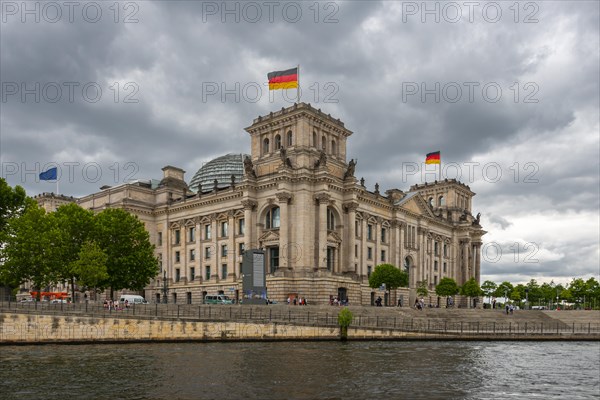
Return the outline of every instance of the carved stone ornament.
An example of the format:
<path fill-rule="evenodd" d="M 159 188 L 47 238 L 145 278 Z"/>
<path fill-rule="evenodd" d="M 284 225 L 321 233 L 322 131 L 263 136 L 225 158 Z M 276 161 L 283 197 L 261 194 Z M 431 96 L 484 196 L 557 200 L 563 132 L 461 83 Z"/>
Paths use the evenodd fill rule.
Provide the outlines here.
<path fill-rule="evenodd" d="M 245 173 L 248 178 L 256 178 L 256 173 L 255 173 L 253 164 L 251 158 L 247 155 L 244 159 L 244 167 Z"/>
<path fill-rule="evenodd" d="M 355 169 L 356 165 L 356 161 L 353 159 L 351 159 L 348 165 L 348 167 L 344 175 L 344 180 L 350 178 L 354 176 Z"/>
<path fill-rule="evenodd" d="M 284 192 L 280 192 L 276 194 L 276 196 L 280 203 L 287 203 L 292 199 L 292 195 L 290 193 Z"/>
<path fill-rule="evenodd" d="M 253 200 L 242 200 L 242 202 L 241 203 L 245 210 L 246 209 L 252 210 L 257 206 L 257 202 Z"/>
<path fill-rule="evenodd" d="M 323 193 L 319 193 L 314 196 L 315 201 L 316 200 L 321 204 L 327 203 L 330 199 L 331 196 L 329 194 Z"/>

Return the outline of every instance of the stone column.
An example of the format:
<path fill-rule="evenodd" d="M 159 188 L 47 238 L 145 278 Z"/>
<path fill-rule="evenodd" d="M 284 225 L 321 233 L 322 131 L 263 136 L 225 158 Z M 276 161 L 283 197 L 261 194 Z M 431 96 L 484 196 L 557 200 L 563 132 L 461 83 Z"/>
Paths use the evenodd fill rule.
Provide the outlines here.
<path fill-rule="evenodd" d="M 285 192 L 276 193 L 276 196 L 279 202 L 280 214 L 280 228 L 279 232 L 280 236 L 279 243 L 279 268 L 284 268 L 291 269 L 292 267 L 290 260 L 289 231 L 291 223 L 289 215 L 289 202 L 293 196 L 289 193 Z"/>
<path fill-rule="evenodd" d="M 234 211 L 230 210 L 228 213 L 228 237 L 227 244 L 228 248 L 227 257 L 226 261 L 228 266 L 228 272 L 227 277 L 234 277 L 236 268 L 237 256 L 237 250 L 235 246 L 235 224 Z"/>
<path fill-rule="evenodd" d="M 474 244 L 476 245 L 475 246 L 474 259 L 475 257 L 473 269 L 474 267 L 474 277 L 479 284 L 480 280 L 480 272 L 481 252 L 481 244 L 482 243 L 478 242 Z"/>
<path fill-rule="evenodd" d="M 245 226 L 244 231 L 244 242 L 246 250 L 249 250 L 257 247 L 257 243 L 253 243 L 253 230 L 255 224 L 253 220 L 253 210 L 257 205 L 256 201 L 250 200 L 243 200 L 242 205 L 244 208 L 244 222 Z"/>
<path fill-rule="evenodd" d="M 327 267 L 326 259 L 327 241 L 327 207 L 330 197 L 331 196 L 325 193 L 321 193 L 314 196 L 318 203 L 318 240 L 319 246 L 317 254 L 317 268 L 322 269 L 326 269 Z"/>
<path fill-rule="evenodd" d="M 215 281 L 219 275 L 218 267 L 219 263 L 218 260 L 219 256 L 218 239 L 219 233 L 218 228 L 217 215 L 212 213 L 211 217 L 211 242 L 210 246 L 211 250 L 211 256 L 209 265 L 211 266 L 211 281 L 214 277 Z"/>
<path fill-rule="evenodd" d="M 348 211 L 348 222 L 347 237 L 345 241 L 342 245 L 342 254 L 340 256 L 342 264 L 341 272 L 348 272 L 354 270 L 356 235 L 355 227 L 356 225 L 356 211 L 359 205 L 357 202 L 350 202 L 343 205 Z"/>

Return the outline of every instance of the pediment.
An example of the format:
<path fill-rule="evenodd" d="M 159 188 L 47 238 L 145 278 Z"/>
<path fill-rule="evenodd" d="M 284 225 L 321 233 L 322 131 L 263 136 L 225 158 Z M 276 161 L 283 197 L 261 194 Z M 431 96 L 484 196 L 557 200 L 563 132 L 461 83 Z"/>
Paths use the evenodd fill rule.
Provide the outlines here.
<path fill-rule="evenodd" d="M 413 213 L 424 216 L 435 217 L 431 209 L 425 200 L 421 196 L 417 194 L 408 199 L 400 205 L 400 208 L 404 209 Z"/>
<path fill-rule="evenodd" d="M 279 241 L 280 236 L 278 231 L 272 230 L 268 230 L 263 233 L 259 238 L 259 242 L 272 242 Z"/>
<path fill-rule="evenodd" d="M 341 243 L 342 241 L 341 237 L 338 233 L 334 231 L 329 231 L 327 237 L 327 241 L 333 243 Z"/>

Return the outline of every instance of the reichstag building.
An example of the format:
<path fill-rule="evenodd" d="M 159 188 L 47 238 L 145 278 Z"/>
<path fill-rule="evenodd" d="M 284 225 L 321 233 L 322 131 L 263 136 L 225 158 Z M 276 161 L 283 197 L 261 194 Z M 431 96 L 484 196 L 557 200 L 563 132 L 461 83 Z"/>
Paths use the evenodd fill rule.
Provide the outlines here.
<path fill-rule="evenodd" d="M 399 298 L 405 307 L 413 304 L 418 284 L 426 282 L 431 294 L 428 302 L 437 303 L 433 290 L 442 277 L 451 277 L 461 284 L 473 277 L 479 282 L 482 238 L 485 232 L 471 212 L 473 193 L 469 187 L 453 179 L 415 185 L 408 190 L 390 189 L 381 193 L 377 184 L 372 192 L 355 177 L 356 162 L 347 156 L 346 143 L 352 133 L 342 122 L 302 102 L 258 118 L 246 130 L 251 139 L 250 154 L 230 154 L 214 159 L 200 168 L 188 183 L 181 168 L 165 165 L 161 181 L 138 181 L 113 187 L 103 187 L 99 192 L 74 200 L 84 208 L 99 211 L 107 207 L 120 207 L 136 215 L 145 223 L 161 266 L 160 274 L 146 287 L 144 295 L 150 301 L 175 303 L 201 304 L 206 294 L 225 294 L 238 300 L 243 298 L 241 270 L 242 254 L 247 249 L 265 250 L 268 297 L 282 303 L 289 297 L 304 297 L 311 304 L 325 304 L 333 297 L 348 300 L 350 304 L 371 304 L 379 296 L 396 305 Z M 375 266 L 382 263 L 389 263 L 409 272 L 409 287 L 391 291 L 391 300 L 385 292 L 368 287 L 368 278 Z M 43 193 L 35 198 L 49 210 L 72 199 Z"/>

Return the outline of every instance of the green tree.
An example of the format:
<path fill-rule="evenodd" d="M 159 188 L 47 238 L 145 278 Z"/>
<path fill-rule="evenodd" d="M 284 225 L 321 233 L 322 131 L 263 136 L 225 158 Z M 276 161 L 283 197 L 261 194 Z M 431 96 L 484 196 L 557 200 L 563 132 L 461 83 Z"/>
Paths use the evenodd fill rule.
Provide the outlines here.
<path fill-rule="evenodd" d="M 582 304 L 587 293 L 587 286 L 585 281 L 581 278 L 573 278 L 571 282 L 568 287 L 569 291 L 572 295 L 572 299 L 577 305 Z"/>
<path fill-rule="evenodd" d="M 135 216 L 121 209 L 106 209 L 95 216 L 96 227 L 95 232 L 95 240 L 108 257 L 106 264 L 109 278 L 101 284 L 111 289 L 111 299 L 115 291 L 124 289 L 142 290 L 158 272 L 158 262 L 153 253 L 154 247 L 149 240 L 149 235 L 141 221 Z"/>
<path fill-rule="evenodd" d="M 31 204 L 20 217 L 10 219 L 7 226 L 6 242 L 2 250 L 4 262 L 0 265 L 1 280 L 8 283 L 12 286 L 17 286 L 29 280 L 37 291 L 37 298 L 40 299 L 40 293 L 43 288 L 57 282 L 58 278 L 57 272 L 60 267 L 60 258 L 55 244 L 59 242 L 59 232 L 54 219 L 36 204 Z"/>
<path fill-rule="evenodd" d="M 445 277 L 441 279 L 437 286 L 436 285 L 435 291 L 438 296 L 442 296 L 444 297 L 449 296 L 453 296 L 459 293 L 459 287 L 454 279 Z"/>
<path fill-rule="evenodd" d="M 77 281 L 80 286 L 97 289 L 104 289 L 101 284 L 107 281 L 109 277 L 106 264 L 107 264 L 108 258 L 97 243 L 88 241 L 82 245 L 77 260 L 72 263 L 71 267 L 74 275 L 77 276 Z"/>
<path fill-rule="evenodd" d="M 417 282 L 417 287 L 416 291 L 417 295 L 421 297 L 425 297 L 429 295 L 427 279 L 424 280 L 419 282 Z"/>
<path fill-rule="evenodd" d="M 527 283 L 526 288 L 528 290 L 527 297 L 530 303 L 530 304 L 534 304 L 540 300 L 543 296 L 541 288 L 535 279 L 532 279 Z"/>
<path fill-rule="evenodd" d="M 597 308 L 600 303 L 600 283 L 593 277 L 586 280 L 587 292 L 587 298 L 589 298 L 593 308 Z"/>
<path fill-rule="evenodd" d="M 498 287 L 497 287 L 496 283 L 489 280 L 485 280 L 481 286 L 481 291 L 482 289 L 483 294 L 489 298 L 488 300 L 491 300 L 492 295 L 493 296 Z"/>
<path fill-rule="evenodd" d="M 24 189 L 20 186 L 16 186 L 14 189 L 8 185 L 5 179 L 0 178 L 0 234 L 5 231 L 8 223 L 10 219 L 17 217 L 23 213 L 27 205 L 35 203 L 32 199 L 28 198 Z"/>
<path fill-rule="evenodd" d="M 388 299 L 391 299 L 391 290 L 400 287 L 404 287 L 408 286 L 408 274 L 401 270 L 390 264 L 380 264 L 375 267 L 375 269 L 369 278 L 369 286 L 372 288 L 377 288 L 384 284 L 388 291 Z"/>
<path fill-rule="evenodd" d="M 351 311 L 347 308 L 345 307 L 339 312 L 338 317 L 338 323 L 340 327 L 340 335 L 342 340 L 346 340 L 347 338 L 347 334 L 348 328 L 350 325 L 353 319 L 353 315 Z"/>
<path fill-rule="evenodd" d="M 496 297 L 505 297 L 508 299 L 514 288 L 512 284 L 508 281 L 504 281 L 499 285 L 494 293 L 495 298 Z"/>
<path fill-rule="evenodd" d="M 73 302 L 75 300 L 75 283 L 79 277 L 78 273 L 79 269 L 75 264 L 79 259 L 83 244 L 90 239 L 93 234 L 94 224 L 94 216 L 93 212 L 86 210 L 74 203 L 70 203 L 59 207 L 52 215 L 56 220 L 58 228 L 60 232 L 60 240 L 57 244 L 57 249 L 60 253 L 62 261 L 62 266 L 59 272 L 59 278 L 70 281 Z"/>
<path fill-rule="evenodd" d="M 479 285 L 475 279 L 476 278 L 472 278 L 465 282 L 464 284 L 461 288 L 461 294 L 468 297 L 470 299 L 469 300 L 473 297 L 478 297 L 482 295 L 482 291 Z M 469 301 L 469 305 L 470 304 L 472 303 Z"/>

